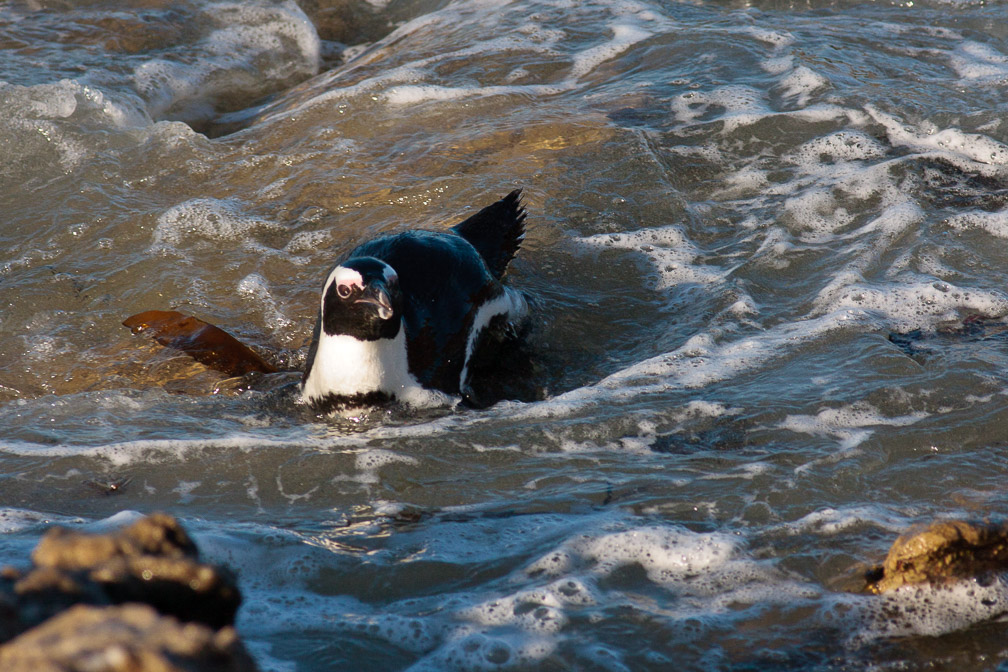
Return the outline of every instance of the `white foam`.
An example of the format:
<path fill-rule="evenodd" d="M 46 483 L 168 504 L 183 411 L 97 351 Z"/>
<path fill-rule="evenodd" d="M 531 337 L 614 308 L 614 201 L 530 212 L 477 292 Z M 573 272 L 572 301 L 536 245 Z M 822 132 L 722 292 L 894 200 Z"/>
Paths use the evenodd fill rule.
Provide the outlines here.
<path fill-rule="evenodd" d="M 611 574 L 615 570 L 629 564 L 641 565 L 651 581 L 660 584 L 671 584 L 699 578 L 725 566 L 736 551 L 735 541 L 727 535 L 691 533 L 677 528 L 651 527 L 604 535 L 575 544 L 574 549 L 584 557 L 595 562 L 594 572 L 604 576 Z"/>
<path fill-rule="evenodd" d="M 293 0 L 285 0 L 275 4 L 238 3 L 234 2 L 216 3 L 208 8 L 222 26 L 209 34 L 206 41 L 211 52 L 223 56 L 244 52 L 270 52 L 283 54 L 286 63 L 277 62 L 264 72 L 267 77 L 282 79 L 290 74 L 285 70 L 291 68 L 313 74 L 319 66 L 321 47 L 320 40 L 312 22 Z M 296 47 L 292 50 L 287 46 L 291 41 Z"/>
<path fill-rule="evenodd" d="M 907 529 L 911 522 L 904 516 L 896 514 L 882 506 L 866 504 L 841 507 L 837 509 L 827 507 L 814 511 L 793 522 L 786 523 L 781 526 L 789 534 L 794 535 L 814 533 L 829 536 L 833 536 L 848 532 L 853 529 L 868 526 L 875 528 L 879 527 L 897 534 Z"/>
<path fill-rule="evenodd" d="M 746 85 L 729 85 L 716 88 L 710 91 L 691 91 L 678 96 L 672 100 L 672 111 L 678 122 L 693 122 L 705 115 L 712 108 L 721 108 L 723 111 L 717 118 L 724 122 L 724 132 L 730 132 L 741 126 L 749 125 L 772 114 L 765 100 L 765 93 Z"/>
<path fill-rule="evenodd" d="M 760 62 L 760 65 L 763 70 L 774 75 L 782 75 L 794 69 L 795 56 L 789 55 L 777 56 L 765 59 Z"/>
<path fill-rule="evenodd" d="M 776 48 L 786 47 L 792 45 L 795 41 L 793 34 L 785 30 L 773 30 L 757 26 L 745 26 L 738 31 L 744 34 L 747 34 L 759 40 Z"/>
<path fill-rule="evenodd" d="M 958 44 L 956 48 L 949 56 L 950 63 L 961 79 L 971 82 L 992 83 L 1002 83 L 1008 79 L 1008 56 L 999 51 L 989 44 L 980 43 L 970 40 L 965 40 Z"/>
<path fill-rule="evenodd" d="M 703 344 L 686 342 L 680 349 L 639 362 L 602 380 L 596 387 L 609 390 L 632 388 L 637 384 L 645 389 L 698 388 L 735 376 L 742 372 L 762 366 L 803 343 L 820 339 L 830 332 L 854 327 L 864 321 L 865 313 L 852 310 L 840 310 L 819 318 L 780 324 L 766 330 L 757 336 L 745 337 L 735 341 Z"/>
<path fill-rule="evenodd" d="M 577 54 L 571 67 L 571 76 L 577 79 L 582 78 L 597 68 L 600 64 L 610 60 L 624 52 L 634 45 L 650 37 L 652 33 L 635 25 L 618 23 L 611 26 L 612 39 L 605 43 L 585 50 Z"/>
<path fill-rule="evenodd" d="M 824 163 L 876 160 L 884 156 L 887 149 L 877 140 L 862 131 L 845 129 L 812 139 L 804 143 L 786 156 L 787 160 L 792 161 L 804 168 L 809 174 L 818 174 Z M 835 170 L 835 165 L 828 168 Z"/>
<path fill-rule="evenodd" d="M 782 205 L 789 220 L 800 230 L 807 230 L 814 233 L 816 238 L 821 238 L 826 234 L 830 234 L 849 225 L 854 219 L 847 209 L 838 205 L 832 189 L 827 187 L 812 187 L 786 199 Z"/>
<path fill-rule="evenodd" d="M 1 507 L 0 512 L 0 534 L 7 535 L 41 528 L 56 523 L 65 525 L 74 522 L 80 522 L 80 518 L 71 518 L 63 516 L 42 513 L 29 510 L 9 507 Z"/>
<path fill-rule="evenodd" d="M 237 201 L 207 198 L 197 198 L 173 206 L 159 216 L 148 253 L 188 258 L 188 253 L 183 250 L 183 244 L 195 241 L 209 241 L 215 243 L 237 243 L 249 251 L 267 254 L 279 254 L 277 250 L 265 246 L 254 240 L 253 235 L 257 233 L 282 230 L 282 226 L 278 223 L 242 214 L 242 207 Z"/>
<path fill-rule="evenodd" d="M 863 644 L 880 639 L 913 636 L 934 637 L 966 629 L 977 624 L 1004 618 L 1008 613 L 1008 587 L 1002 579 L 994 579 L 985 585 L 973 578 L 938 586 L 927 584 L 904 586 L 879 596 L 871 596 L 858 599 L 852 598 L 845 602 L 855 604 L 855 618 L 846 618 L 848 630 L 852 623 L 857 628 L 849 640 L 855 644 Z"/>
<path fill-rule="evenodd" d="M 42 444 L 24 441 L 0 440 L 0 452 L 13 455 L 59 457 L 71 456 L 80 457 L 95 457 L 106 461 L 110 466 L 119 468 L 139 463 L 148 464 L 157 460 L 183 460 L 210 451 L 223 449 L 249 452 L 260 448 L 277 447 L 289 447 L 293 442 L 322 449 L 332 446 L 330 442 L 322 438 L 310 436 L 305 430 L 277 438 L 262 433 L 238 432 L 225 436 L 196 439 L 158 439 L 112 442 L 96 444 L 80 443 Z"/>
<path fill-rule="evenodd" d="M 711 284 L 720 282 L 730 273 L 732 269 L 719 269 L 694 263 L 700 253 L 698 249 L 686 236 L 679 226 L 671 225 L 625 232 L 600 234 L 576 239 L 579 243 L 591 248 L 600 249 L 608 248 L 630 250 L 642 253 L 649 261 L 655 275 L 649 284 L 656 290 L 663 290 L 684 283 Z"/>
<path fill-rule="evenodd" d="M 209 4 L 201 8 L 201 15 L 193 20 L 199 28 L 215 26 L 196 42 L 186 45 L 186 58 L 170 52 L 133 67 L 132 77 L 135 88 L 147 102 L 152 117 L 180 114 L 187 119 L 198 120 L 213 117 L 216 97 L 232 95 L 258 96 L 273 87 L 315 74 L 320 64 L 321 43 L 311 21 L 292 0 L 277 3 L 257 2 L 244 3 L 222 2 Z M 192 53 L 199 54 L 199 59 L 190 58 Z M 249 70 L 255 70 L 256 76 L 249 76 Z"/>
<path fill-rule="evenodd" d="M 972 230 L 982 230 L 998 238 L 1008 238 L 1008 207 L 1002 210 L 991 212 L 978 210 L 952 215 L 946 220 L 946 224 L 953 229 L 965 231 Z"/>
<path fill-rule="evenodd" d="M 942 323 L 957 322 L 967 314 L 979 314 L 990 317 L 999 317 L 1008 314 L 1008 294 L 998 291 L 959 287 L 948 282 L 925 280 L 915 282 L 905 280 L 899 283 L 867 284 L 855 274 L 838 276 L 816 300 L 816 306 L 825 311 L 856 309 L 869 311 L 882 320 L 888 328 L 898 331 L 908 331 L 916 329 L 932 329 Z"/>
<path fill-rule="evenodd" d="M 430 101 L 450 101 L 475 97 L 486 97 L 502 95 L 521 95 L 540 98 L 576 88 L 581 80 L 602 64 L 622 54 L 636 44 L 650 37 L 652 33 L 634 24 L 616 23 L 610 26 L 612 36 L 609 41 L 576 53 L 571 64 L 569 77 L 559 83 L 542 85 L 449 86 L 433 84 L 408 84 L 389 87 L 382 95 L 382 100 L 391 105 L 413 105 Z M 496 38 L 478 45 L 421 61 L 412 66 L 412 72 L 429 67 L 437 61 L 470 57 L 485 57 L 487 53 L 504 52 L 511 50 L 532 51 L 557 55 L 557 44 L 564 36 L 561 31 L 541 30 L 531 30 L 527 28 L 525 34 L 533 38 L 533 42 L 517 40 L 513 37 Z"/>
<path fill-rule="evenodd" d="M 274 298 L 268 281 L 258 273 L 253 273 L 248 275 L 239 282 L 237 290 L 252 306 L 252 312 L 262 315 L 264 324 L 271 332 L 274 338 L 288 345 L 299 339 L 293 329 L 295 321 L 287 317 Z"/>
<path fill-rule="evenodd" d="M 374 472 L 387 465 L 399 463 L 413 465 L 417 465 L 418 461 L 412 457 L 387 450 L 381 449 L 371 449 L 358 452 L 355 457 L 355 465 L 359 470 L 369 472 Z"/>
<path fill-rule="evenodd" d="M 849 450 L 864 442 L 873 434 L 873 429 L 877 427 L 903 427 L 912 425 L 928 417 L 929 413 L 919 412 L 901 416 L 884 416 L 875 407 L 863 402 L 832 408 L 825 408 L 815 415 L 788 415 L 778 426 L 789 431 L 817 436 L 827 436 L 838 439 L 840 450 Z"/>
<path fill-rule="evenodd" d="M 905 330 L 934 327 L 938 323 L 957 320 L 965 313 L 978 313 L 989 316 L 1005 315 L 1008 310 L 1008 295 L 999 291 L 962 287 L 925 277 L 905 277 L 869 282 L 864 279 L 887 251 L 900 240 L 906 231 L 912 230 L 925 219 L 925 214 L 917 203 L 905 200 L 889 206 L 876 217 L 847 237 L 858 241 L 848 246 L 848 254 L 855 253 L 854 258 L 840 268 L 815 299 L 816 312 L 826 313 L 849 308 L 866 310 L 881 318 L 890 329 Z"/>
<path fill-rule="evenodd" d="M 589 2 L 573 4 L 566 11 L 555 1 L 549 9 L 529 16 L 524 5 L 480 2 L 450 3 L 442 9 L 424 14 L 402 25 L 355 59 L 356 66 L 367 67 L 370 54 L 380 54 L 391 45 L 401 46 L 407 39 L 420 44 L 412 61 L 390 65 L 366 77 L 344 81 L 347 71 L 334 71 L 325 75 L 316 90 L 320 92 L 307 100 L 267 115 L 267 119 L 281 119 L 309 108 L 364 96 L 389 105 L 400 106 L 507 95 L 542 98 L 577 89 L 588 76 L 604 64 L 618 58 L 649 37 L 671 29 L 674 22 L 647 4 L 624 0 L 620 2 Z M 529 74 L 521 68 L 513 69 L 501 84 L 465 83 L 444 83 L 437 71 L 445 65 L 458 62 L 491 61 L 495 55 L 515 52 L 541 54 L 545 59 L 570 63 L 569 69 L 560 77 L 545 83 L 520 83 Z M 564 11 L 584 14 L 603 25 L 598 43 L 581 49 L 571 49 L 566 31 L 555 28 L 555 16 Z M 508 25 L 513 16 L 516 28 L 503 35 L 491 26 Z M 439 51 L 425 55 L 429 44 L 442 45 Z M 462 34 L 464 39 L 453 39 Z"/>
<path fill-rule="evenodd" d="M 939 157 L 951 163 L 960 169 L 985 175 L 994 176 L 1003 174 L 1003 166 L 1008 165 L 1008 145 L 983 135 L 970 133 L 954 128 L 939 129 L 931 124 L 925 123 L 919 128 L 915 128 L 902 122 L 895 117 L 869 105 L 865 109 L 875 121 L 884 127 L 890 143 L 898 147 L 905 147 L 924 156 Z"/>
<path fill-rule="evenodd" d="M 829 81 L 823 76 L 815 72 L 806 66 L 800 66 L 793 69 L 779 80 L 778 85 L 781 89 L 782 97 L 794 99 L 793 103 L 799 107 L 805 107 L 813 93 L 829 86 Z"/>
<path fill-rule="evenodd" d="M 438 649 L 408 668 L 408 672 L 472 671 L 477 672 L 497 670 L 528 669 L 548 657 L 555 649 L 555 639 L 534 638 L 527 635 L 501 634 L 491 636 L 462 627 L 457 629 L 451 638 Z"/>

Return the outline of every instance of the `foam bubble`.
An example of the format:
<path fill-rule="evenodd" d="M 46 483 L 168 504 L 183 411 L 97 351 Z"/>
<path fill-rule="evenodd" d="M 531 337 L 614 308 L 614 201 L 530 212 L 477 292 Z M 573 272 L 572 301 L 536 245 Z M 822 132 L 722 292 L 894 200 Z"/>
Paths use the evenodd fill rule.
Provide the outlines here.
<path fill-rule="evenodd" d="M 407 38 L 422 43 L 414 60 L 384 68 L 369 77 L 348 84 L 338 81 L 342 74 L 336 70 L 327 74 L 317 88 L 320 93 L 304 101 L 267 114 L 267 119 L 280 119 L 308 108 L 363 96 L 391 105 L 398 106 L 506 95 L 540 98 L 581 88 L 584 79 L 603 64 L 619 57 L 644 40 L 674 25 L 672 21 L 646 4 L 626 0 L 612 3 L 595 2 L 571 4 L 569 11 L 589 15 L 593 21 L 601 21 L 604 27 L 599 31 L 602 41 L 582 49 L 572 48 L 570 36 L 563 30 L 556 28 L 554 18 L 564 8 L 554 3 L 548 8 L 529 16 L 527 6 L 480 2 L 450 3 L 441 9 L 418 16 L 393 31 L 374 47 L 379 50 L 388 44 L 400 47 Z M 544 83 L 522 83 L 528 76 L 528 71 L 520 67 L 510 69 L 502 84 L 446 84 L 438 71 L 457 62 L 492 61 L 496 55 L 508 56 L 517 52 L 543 55 L 540 60 L 568 62 L 570 67 L 556 78 Z M 505 35 L 487 27 L 508 22 L 512 17 L 517 28 Z M 423 52 L 429 42 L 443 45 L 439 51 L 424 56 Z M 437 39 L 424 40 L 431 33 L 437 33 Z M 464 34 L 465 40 L 453 40 L 459 34 Z"/>
<path fill-rule="evenodd" d="M 1008 57 L 990 45 L 979 43 L 969 40 L 964 40 L 949 56 L 950 64 L 962 80 L 998 83 L 1008 80 Z"/>
<path fill-rule="evenodd" d="M 926 123 L 919 130 L 870 105 L 865 109 L 876 122 L 884 127 L 891 144 L 908 148 L 921 154 L 943 158 L 962 170 L 993 176 L 1001 175 L 1003 170 L 1002 166 L 1008 165 L 1008 145 L 983 135 L 964 132 L 955 128 L 939 129 Z"/>
<path fill-rule="evenodd" d="M 834 408 L 825 408 L 815 415 L 789 415 L 780 423 L 779 427 L 793 432 L 819 436 L 829 436 L 839 440 L 841 449 L 851 449 L 862 443 L 872 435 L 874 427 L 888 426 L 901 427 L 908 426 L 928 417 L 927 413 L 921 412 L 895 417 L 883 416 L 875 406 L 862 402 Z"/>
<path fill-rule="evenodd" d="M 237 96 L 254 97 L 296 79 L 316 74 L 320 63 L 321 43 L 312 23 L 292 0 L 279 3 L 213 3 L 201 8 L 202 14 L 194 23 L 201 27 L 206 23 L 215 27 L 194 44 L 187 45 L 187 57 L 170 52 L 136 65 L 131 73 L 134 86 L 147 102 L 152 117 L 161 118 L 168 116 L 198 121 L 213 117 L 218 99 Z M 202 57 L 194 60 L 188 55 L 194 52 Z"/>
<path fill-rule="evenodd" d="M 852 529 L 865 526 L 878 527 L 897 533 L 905 531 L 911 523 L 906 517 L 895 514 L 883 507 L 875 505 L 854 505 L 836 509 L 827 507 L 808 514 L 796 521 L 787 523 L 782 526 L 788 533 L 793 535 L 813 533 L 832 536 L 846 532 Z"/>
<path fill-rule="evenodd" d="M 781 356 L 802 343 L 820 339 L 830 332 L 856 325 L 865 319 L 864 312 L 849 310 L 839 310 L 823 317 L 776 325 L 757 336 L 721 343 L 709 342 L 705 345 L 686 343 L 678 350 L 641 361 L 619 372 L 610 375 L 597 385 L 602 389 L 623 388 L 636 382 L 646 389 L 666 389 L 670 387 L 692 388 L 705 386 L 717 381 L 728 379 L 742 372 L 763 365 L 770 359 Z M 658 381 L 645 382 L 655 377 Z"/>
<path fill-rule="evenodd" d="M 816 173 L 823 163 L 828 163 L 871 160 L 883 157 L 886 150 L 880 142 L 863 132 L 854 130 L 842 130 L 815 138 L 804 143 L 785 158 L 805 168 L 809 173 Z"/>
<path fill-rule="evenodd" d="M 584 557 L 597 563 L 594 571 L 604 576 L 621 567 L 631 564 L 640 565 L 652 581 L 661 584 L 679 583 L 725 566 L 736 550 L 735 541 L 726 535 L 693 533 L 676 528 L 653 527 L 637 529 L 605 535 L 575 544 L 575 549 Z"/>
<path fill-rule="evenodd" d="M 1003 618 L 1008 611 L 1008 587 L 1002 579 L 995 579 L 986 584 L 974 579 L 956 581 L 950 584 L 937 586 L 928 584 L 905 586 L 878 596 L 858 600 L 856 613 L 858 622 L 856 633 L 850 638 L 853 643 L 862 644 L 880 639 L 911 636 L 937 636 L 966 629 L 979 623 Z"/>
<path fill-rule="evenodd" d="M 788 46 L 794 43 L 795 39 L 792 33 L 785 30 L 773 30 L 757 26 L 746 26 L 739 31 L 747 34 L 763 42 L 778 48 Z"/>
<path fill-rule="evenodd" d="M 253 273 L 248 275 L 239 282 L 237 289 L 239 294 L 254 306 L 254 310 L 263 316 L 265 326 L 272 332 L 274 336 L 286 342 L 297 337 L 291 332 L 295 322 L 288 318 L 278 305 L 274 298 L 268 282 L 264 277 L 257 273 Z"/>
<path fill-rule="evenodd" d="M 829 86 L 829 80 L 805 66 L 799 66 L 781 78 L 778 84 L 782 91 L 782 96 L 786 98 L 793 98 L 796 105 L 804 108 L 812 94 L 816 91 Z"/>
<path fill-rule="evenodd" d="M 94 445 L 84 444 L 43 444 L 25 441 L 0 440 L 0 451 L 12 455 L 58 457 L 95 457 L 105 460 L 112 467 L 119 468 L 139 463 L 148 464 L 157 460 L 181 461 L 190 456 L 221 449 L 248 452 L 261 448 L 276 447 L 289 447 L 293 441 L 321 449 L 332 446 L 323 439 L 309 436 L 306 432 L 298 432 L 297 436 L 288 434 L 278 438 L 272 438 L 262 433 L 236 432 L 225 436 L 186 440 L 182 439 L 155 439 L 102 443 Z"/>
<path fill-rule="evenodd" d="M 784 55 L 761 60 L 760 65 L 763 70 L 774 75 L 783 75 L 793 69 L 795 57 L 792 55 Z"/>
<path fill-rule="evenodd" d="M 663 227 L 618 233 L 608 233 L 579 238 L 578 242 L 592 248 L 601 249 L 608 248 L 630 250 L 643 253 L 649 260 L 656 276 L 650 283 L 655 290 L 662 290 L 683 283 L 709 284 L 719 282 L 730 272 L 692 263 L 699 255 L 699 251 L 686 236 L 680 227 L 672 225 Z"/>
<path fill-rule="evenodd" d="M 475 97 L 487 97 L 499 95 L 509 95 L 522 94 L 534 96 L 550 95 L 559 91 L 556 87 L 548 86 L 499 86 L 477 87 L 453 87 L 438 85 L 427 84 L 425 85 L 405 85 L 390 87 L 382 96 L 382 100 L 391 105 L 414 105 L 431 101 L 443 102 Z"/>
<path fill-rule="evenodd" d="M 554 639 L 534 638 L 527 635 L 501 634 L 490 636 L 480 632 L 471 632 L 464 628 L 459 628 L 451 639 L 431 654 L 409 668 L 411 672 L 451 670 L 468 671 L 483 671 L 517 669 L 526 669 L 543 660 L 555 650 L 556 644 Z"/>
<path fill-rule="evenodd" d="M 415 458 L 388 450 L 380 449 L 366 449 L 357 453 L 355 457 L 355 467 L 360 473 L 353 479 L 363 484 L 374 484 L 380 482 L 379 471 L 384 467 L 391 464 L 419 465 L 419 461 Z"/>
<path fill-rule="evenodd" d="M 965 314 L 974 313 L 992 317 L 1008 314 L 1008 296 L 1001 292 L 971 288 L 963 288 L 943 281 L 927 281 L 875 284 L 863 283 L 856 274 L 837 278 L 816 300 L 816 305 L 823 310 L 832 311 L 848 308 L 854 308 L 869 311 L 882 318 L 889 327 L 898 331 L 909 331 L 915 329 L 930 329 L 941 323 L 957 321 Z"/>
<path fill-rule="evenodd" d="M 0 534 L 6 535 L 36 529 L 56 523 L 65 524 L 72 522 L 79 522 L 79 518 L 69 518 L 62 516 L 42 513 L 24 509 L 3 507 L 0 510 Z"/>
<path fill-rule="evenodd" d="M 158 217 L 157 224 L 148 253 L 186 257 L 180 246 L 185 241 L 240 242 L 247 250 L 274 254 L 278 252 L 255 242 L 250 236 L 256 232 L 281 230 L 282 226 L 275 222 L 247 216 L 241 213 L 241 206 L 236 201 L 206 198 L 199 198 L 183 202 L 171 208 Z"/>
<path fill-rule="evenodd" d="M 636 25 L 620 23 L 612 26 L 612 39 L 608 42 L 585 50 L 577 54 L 571 67 L 571 75 L 578 80 L 591 72 L 601 64 L 621 54 L 637 43 L 642 41 L 651 36 L 650 32 Z"/>
<path fill-rule="evenodd" d="M 993 212 L 981 211 L 974 211 L 953 215 L 946 220 L 946 224 L 951 228 L 959 230 L 982 230 L 998 238 L 1008 238 L 1008 208 Z"/>
<path fill-rule="evenodd" d="M 794 222 L 798 229 L 811 231 L 820 236 L 834 232 L 847 226 L 853 221 L 853 217 L 846 208 L 838 205 L 832 189 L 828 187 L 813 187 L 786 199 L 783 204 L 784 210 L 790 221 Z"/>
<path fill-rule="evenodd" d="M 724 122 L 724 132 L 730 132 L 741 126 L 749 125 L 770 115 L 771 111 L 766 103 L 763 92 L 746 85 L 731 85 L 716 88 L 709 92 L 697 91 L 686 92 L 672 100 L 672 111 L 679 122 L 692 122 L 707 114 L 711 108 L 719 108 L 723 111 L 716 117 Z"/>
<path fill-rule="evenodd" d="M 564 611 L 567 606 L 585 606 L 598 603 L 598 599 L 594 589 L 577 578 L 563 578 L 542 587 L 520 591 L 514 594 L 489 600 L 460 611 L 460 617 L 483 626 L 516 626 L 526 632 L 544 635 L 557 634 L 567 624 L 568 619 Z"/>
<path fill-rule="evenodd" d="M 576 53 L 573 58 L 569 75 L 564 81 L 553 84 L 529 85 L 516 84 L 492 86 L 449 86 L 434 84 L 409 84 L 390 87 L 382 95 L 382 100 L 391 105 L 412 105 L 432 101 L 449 101 L 475 97 L 487 97 L 501 95 L 520 95 L 539 97 L 552 95 L 575 88 L 580 80 L 605 62 L 617 57 L 637 43 L 650 37 L 652 33 L 634 24 L 617 23 L 611 26 L 612 38 L 607 42 Z M 436 60 L 458 59 L 476 56 L 485 57 L 487 53 L 514 51 L 518 50 L 557 54 L 556 45 L 564 36 L 563 31 L 541 30 L 527 26 L 523 32 L 532 39 L 523 41 L 510 36 L 495 38 L 477 45 L 439 56 Z M 412 72 L 417 73 L 418 66 L 429 67 L 436 59 L 426 59 L 412 66 Z"/>

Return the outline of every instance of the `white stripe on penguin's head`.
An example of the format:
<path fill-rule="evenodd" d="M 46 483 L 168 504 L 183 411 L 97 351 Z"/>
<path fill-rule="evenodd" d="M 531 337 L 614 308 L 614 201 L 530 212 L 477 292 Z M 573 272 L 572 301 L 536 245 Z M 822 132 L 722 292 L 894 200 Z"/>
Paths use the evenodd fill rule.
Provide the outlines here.
<path fill-rule="evenodd" d="M 331 286 L 335 283 L 337 287 L 338 294 L 344 297 L 344 293 L 339 290 L 340 287 L 355 288 L 363 289 L 364 285 L 363 278 L 359 272 L 353 269 L 342 266 L 337 266 L 330 274 L 323 288 L 321 299 L 324 308 L 325 299 Z"/>
<path fill-rule="evenodd" d="M 383 276 L 386 282 L 387 283 L 391 283 L 398 282 L 398 276 L 396 272 L 388 263 L 382 262 L 384 267 L 383 268 Z"/>

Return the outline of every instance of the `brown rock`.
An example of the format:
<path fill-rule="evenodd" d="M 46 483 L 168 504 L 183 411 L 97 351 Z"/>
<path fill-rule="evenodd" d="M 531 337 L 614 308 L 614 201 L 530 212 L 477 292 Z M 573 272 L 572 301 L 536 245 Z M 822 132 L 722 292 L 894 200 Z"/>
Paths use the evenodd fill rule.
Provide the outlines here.
<path fill-rule="evenodd" d="M 116 537 L 101 535 L 89 535 L 57 527 L 49 530 L 43 537 L 33 552 L 31 558 L 36 567 L 67 570 L 81 570 L 86 569 L 120 554 L 119 541 Z"/>
<path fill-rule="evenodd" d="M 149 604 L 164 614 L 218 628 L 232 624 L 241 600 L 234 575 L 226 569 L 199 562 L 196 547 L 174 517 L 155 513 L 118 532 L 95 535 L 55 528 L 48 531 L 31 555 L 36 567 L 21 576 L 14 570 L 7 579 L 0 577 L 0 590 L 8 590 L 22 624 L 18 631 L 37 624 L 76 603 L 99 605 L 137 602 Z"/>
<path fill-rule="evenodd" d="M 149 606 L 131 604 L 115 607 L 76 606 L 0 647 L 0 670 L 7 672 L 166 672 L 251 672 L 258 669 L 230 627 L 215 631 L 203 625 L 181 623 L 173 618 L 162 616 Z"/>
<path fill-rule="evenodd" d="M 183 558 L 176 558 L 145 555 L 135 557 L 119 558 L 103 563 L 90 572 L 89 578 L 101 585 L 113 603 L 143 602 L 153 606 L 163 613 L 175 616 L 181 619 L 201 622 L 216 628 L 232 624 L 242 598 L 232 574 L 225 569 Z"/>
<path fill-rule="evenodd" d="M 57 527 L 51 529 L 45 534 L 32 554 L 32 561 L 38 567 L 47 567 L 73 571 L 89 569 L 114 558 L 147 555 L 158 555 L 168 557 L 198 557 L 198 550 L 175 518 L 164 514 L 157 513 L 142 519 L 117 533 L 93 535 Z"/>
<path fill-rule="evenodd" d="M 923 528 L 914 528 L 898 538 L 890 549 L 883 565 L 868 572 L 866 590 L 875 594 L 898 588 L 903 585 L 925 583 L 939 584 L 958 579 L 977 577 L 992 573 L 1008 571 L 1008 523 L 997 524 L 960 521 L 940 521 Z"/>
<path fill-rule="evenodd" d="M 138 521 L 123 531 L 123 536 L 137 544 L 143 554 L 156 555 L 167 557 L 185 557 L 198 558 L 198 550 L 194 543 L 175 518 L 163 513 L 154 513 Z"/>

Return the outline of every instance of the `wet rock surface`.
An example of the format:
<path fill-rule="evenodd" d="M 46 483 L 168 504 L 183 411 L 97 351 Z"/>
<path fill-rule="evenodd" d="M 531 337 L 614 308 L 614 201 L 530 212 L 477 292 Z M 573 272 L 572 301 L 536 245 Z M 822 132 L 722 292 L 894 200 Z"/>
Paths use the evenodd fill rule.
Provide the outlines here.
<path fill-rule="evenodd" d="M 976 578 L 980 579 L 1008 570 L 1008 523 L 973 522 L 951 520 L 934 522 L 925 527 L 914 528 L 899 537 L 890 549 L 882 566 L 874 568 L 866 574 L 866 591 L 874 593 L 883 593 L 907 585 L 927 583 L 938 585 L 960 579 Z"/>
<path fill-rule="evenodd" d="M 147 605 L 127 604 L 107 607 L 77 605 L 0 647 L 0 668 L 8 672 L 92 671 L 97 672 L 223 672 L 256 670 L 255 663 L 244 649 L 232 627 L 215 630 L 199 624 L 187 623 L 162 615 Z"/>
<path fill-rule="evenodd" d="M 23 571 L 8 566 L 0 574 L 0 649 L 0 669 L 7 671 L 26 670 L 153 671 L 252 670 L 256 668 L 231 627 L 241 598 L 234 576 L 226 569 L 200 562 L 197 548 L 176 519 L 163 514 L 153 514 L 115 533 L 92 535 L 60 528 L 49 530 L 32 553 L 32 567 Z"/>

